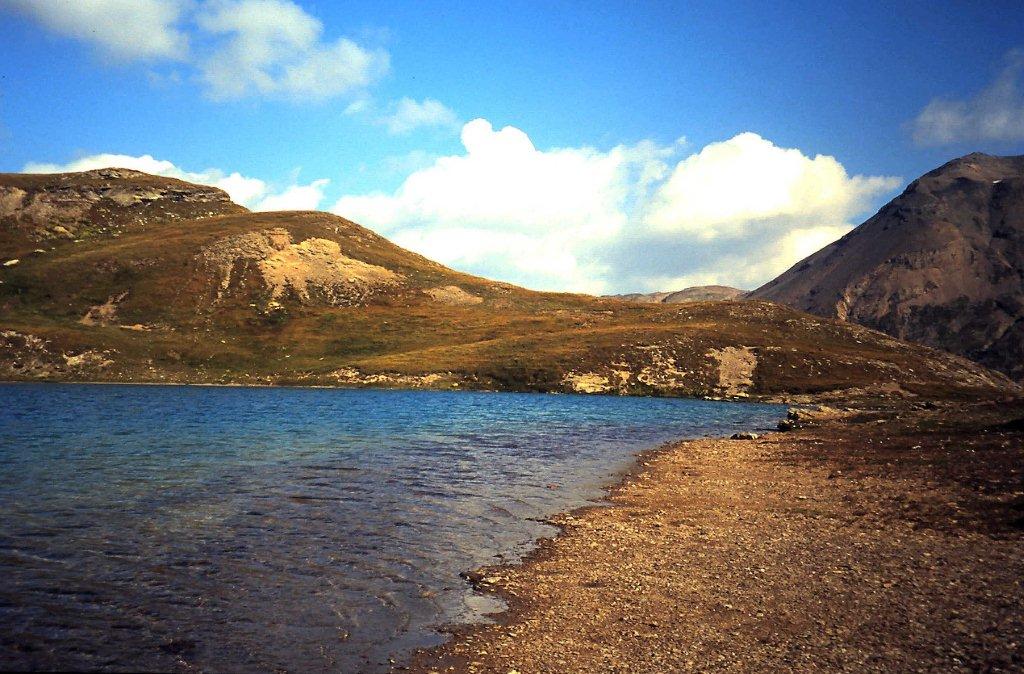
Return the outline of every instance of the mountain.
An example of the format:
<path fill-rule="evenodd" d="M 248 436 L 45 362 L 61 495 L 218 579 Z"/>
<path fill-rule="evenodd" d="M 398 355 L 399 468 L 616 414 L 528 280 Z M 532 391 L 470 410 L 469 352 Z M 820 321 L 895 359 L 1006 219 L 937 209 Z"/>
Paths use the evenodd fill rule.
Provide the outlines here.
<path fill-rule="evenodd" d="M 1003 372 L 1018 380 L 1024 379 L 1024 156 L 998 157 L 975 153 L 952 161 L 912 182 L 902 194 L 884 206 L 877 214 L 839 240 L 796 264 L 777 278 L 751 293 L 750 297 L 783 303 L 818 315 L 856 322 L 904 339 L 951 351 Z"/>
<path fill-rule="evenodd" d="M 606 296 L 613 298 L 634 302 L 645 303 L 663 303 L 667 304 L 739 299 L 746 295 L 746 291 L 726 286 L 716 285 L 708 286 L 695 286 L 676 291 L 647 293 L 636 293 Z"/>
<path fill-rule="evenodd" d="M 768 302 L 700 302 L 685 304 L 639 304 L 582 295 L 543 293 L 460 273 L 401 248 L 350 220 L 320 212 L 251 213 L 229 201 L 220 190 L 119 170 L 51 176 L 0 175 L 3 202 L 0 219 L 0 379 L 383 386 L 714 396 L 762 396 L 852 389 L 899 394 L 992 395 L 1015 389 L 1007 379 L 961 358 L 903 342 L 859 326 L 811 316 Z"/>

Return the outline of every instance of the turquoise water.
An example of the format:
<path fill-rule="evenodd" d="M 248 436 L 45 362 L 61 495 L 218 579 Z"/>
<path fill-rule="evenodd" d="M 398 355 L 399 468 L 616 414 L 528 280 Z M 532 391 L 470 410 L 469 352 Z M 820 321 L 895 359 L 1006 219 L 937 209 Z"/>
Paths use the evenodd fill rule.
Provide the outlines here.
<path fill-rule="evenodd" d="M 380 671 L 415 648 L 440 642 L 433 626 L 479 619 L 494 601 L 474 594 L 458 574 L 485 564 L 516 560 L 552 528 L 537 521 L 596 499 L 637 451 L 674 439 L 771 426 L 783 413 L 779 406 L 673 399 L 489 393 L 265 388 L 152 387 L 0 384 L 0 599 L 0 668 L 192 671 Z"/>

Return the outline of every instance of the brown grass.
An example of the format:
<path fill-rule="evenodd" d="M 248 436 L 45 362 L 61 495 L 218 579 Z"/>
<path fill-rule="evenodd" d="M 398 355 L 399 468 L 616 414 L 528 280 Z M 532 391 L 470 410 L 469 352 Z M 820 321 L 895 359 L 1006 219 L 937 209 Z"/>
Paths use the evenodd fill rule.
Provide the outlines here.
<path fill-rule="evenodd" d="M 709 302 L 679 305 L 644 305 L 580 295 L 535 292 L 457 272 L 402 249 L 348 220 L 318 212 L 236 213 L 193 220 L 173 220 L 108 237 L 61 243 L 56 249 L 0 271 L 0 329 L 42 337 L 58 366 L 63 354 L 90 350 L 110 353 L 112 364 L 100 369 L 30 368 L 15 347 L 0 349 L 0 370 L 4 377 L 148 381 L 338 384 L 337 370 L 354 367 L 361 375 L 410 376 L 445 373 L 438 386 L 549 391 L 571 390 L 567 373 L 588 373 L 613 383 L 610 392 L 669 395 L 722 395 L 714 349 L 750 347 L 758 358 L 749 395 L 809 393 L 852 387 L 893 386 L 909 392 L 965 396 L 1002 391 L 1009 383 L 975 365 L 851 325 L 814 317 L 765 302 Z M 401 280 L 354 306 L 333 306 L 317 299 L 316 290 L 279 297 L 281 306 L 274 306 L 252 263 L 241 263 L 224 297 L 217 301 L 217 281 L 200 262 L 200 251 L 225 237 L 283 227 L 296 243 L 313 237 L 336 241 L 345 256 L 395 272 Z M 126 292 L 113 325 L 82 325 L 79 321 L 94 307 Z M 423 291 L 452 285 L 482 300 L 474 304 L 439 301 Z M 126 330 L 121 325 L 144 326 L 146 330 Z M 669 369 L 685 374 L 663 377 Z"/>

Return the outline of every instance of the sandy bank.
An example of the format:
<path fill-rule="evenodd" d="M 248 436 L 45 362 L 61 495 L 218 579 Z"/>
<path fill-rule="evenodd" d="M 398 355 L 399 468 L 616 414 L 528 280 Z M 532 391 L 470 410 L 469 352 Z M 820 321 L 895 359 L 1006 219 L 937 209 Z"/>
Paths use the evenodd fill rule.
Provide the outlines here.
<path fill-rule="evenodd" d="M 416 655 L 413 672 L 668 672 L 691 671 L 1022 671 L 1024 663 L 1024 429 L 1007 421 L 1024 417 L 1024 403 L 1020 402 L 866 412 L 752 440 L 704 440 L 684 442 L 645 457 L 642 466 L 611 494 L 612 507 L 591 509 L 559 517 L 566 534 L 543 543 L 524 566 L 483 570 L 476 584 L 507 599 L 511 608 L 497 624 L 461 629 L 445 647 Z"/>

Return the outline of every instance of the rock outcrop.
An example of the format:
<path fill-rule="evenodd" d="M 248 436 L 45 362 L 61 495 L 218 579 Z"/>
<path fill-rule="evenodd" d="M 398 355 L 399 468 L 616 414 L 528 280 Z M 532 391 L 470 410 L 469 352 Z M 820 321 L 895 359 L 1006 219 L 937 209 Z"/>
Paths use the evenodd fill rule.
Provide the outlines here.
<path fill-rule="evenodd" d="M 337 241 L 321 238 L 309 238 L 293 244 L 291 233 L 286 228 L 279 227 L 266 230 L 225 237 L 204 248 L 198 256 L 201 265 L 212 270 L 218 279 L 217 301 L 236 284 L 238 277 L 248 272 L 255 272 L 263 286 L 269 293 L 269 302 L 276 302 L 289 295 L 304 303 L 313 301 L 332 306 L 349 306 L 359 304 L 377 290 L 396 283 L 401 277 L 389 269 L 351 258 L 343 254 Z"/>
<path fill-rule="evenodd" d="M 152 223 L 245 212 L 244 208 L 233 203 L 223 190 L 126 169 L 109 168 L 77 173 L 51 174 L 0 174 L 0 243 L 15 244 L 14 250 L 36 248 L 39 243 L 110 236 L 115 237 L 129 231 L 136 231 Z"/>
<path fill-rule="evenodd" d="M 423 291 L 427 296 L 440 303 L 452 306 L 467 306 L 479 304 L 483 302 L 483 298 L 477 295 L 468 292 L 459 286 L 455 285 L 448 285 L 448 286 L 429 288 Z"/>
<path fill-rule="evenodd" d="M 839 240 L 803 260 L 777 278 L 751 293 L 751 297 L 779 302 L 816 314 L 859 323 L 904 339 L 951 351 L 1006 373 L 1018 380 L 1024 379 L 1024 156 L 996 157 L 977 153 L 956 159 L 912 182 L 901 195 L 883 207 L 876 215 Z"/>

